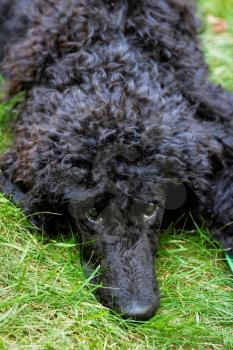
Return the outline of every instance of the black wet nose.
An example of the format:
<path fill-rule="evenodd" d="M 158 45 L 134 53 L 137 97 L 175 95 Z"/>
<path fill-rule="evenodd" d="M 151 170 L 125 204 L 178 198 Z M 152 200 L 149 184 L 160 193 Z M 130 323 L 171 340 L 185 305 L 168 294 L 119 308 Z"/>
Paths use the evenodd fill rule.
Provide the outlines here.
<path fill-rule="evenodd" d="M 159 304 L 159 300 L 157 300 L 153 302 L 147 302 L 149 303 L 135 301 L 131 303 L 126 307 L 122 310 L 123 317 L 128 318 L 132 318 L 136 320 L 148 320 L 154 315 Z"/>

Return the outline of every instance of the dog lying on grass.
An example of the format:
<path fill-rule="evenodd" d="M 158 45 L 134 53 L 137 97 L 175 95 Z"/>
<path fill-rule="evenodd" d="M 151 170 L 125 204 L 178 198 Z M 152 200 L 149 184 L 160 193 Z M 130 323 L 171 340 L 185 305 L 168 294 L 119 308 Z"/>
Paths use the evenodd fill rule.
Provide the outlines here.
<path fill-rule="evenodd" d="M 154 259 L 162 223 L 178 208 L 179 213 L 187 208 L 197 217 L 203 217 L 208 224 L 213 238 L 218 240 L 225 250 L 233 255 L 233 196 L 233 96 L 220 87 L 209 81 L 207 69 L 197 35 L 198 23 L 195 17 L 195 5 L 192 0 L 70 0 L 16 0 L 11 2 L 0 0 L 1 11 L 0 30 L 0 45 L 4 59 L 1 72 L 6 75 L 9 97 L 23 91 L 25 97 L 18 107 L 18 116 L 15 126 L 15 140 L 11 149 L 0 157 L 2 191 L 23 208 L 26 214 L 30 214 L 35 225 L 47 231 L 59 230 L 70 217 L 82 242 L 82 263 L 90 273 L 100 264 L 101 274 L 94 280 L 104 286 L 97 290 L 97 296 L 105 305 L 126 317 L 144 320 L 153 316 L 159 305 L 159 292 L 154 269 Z"/>

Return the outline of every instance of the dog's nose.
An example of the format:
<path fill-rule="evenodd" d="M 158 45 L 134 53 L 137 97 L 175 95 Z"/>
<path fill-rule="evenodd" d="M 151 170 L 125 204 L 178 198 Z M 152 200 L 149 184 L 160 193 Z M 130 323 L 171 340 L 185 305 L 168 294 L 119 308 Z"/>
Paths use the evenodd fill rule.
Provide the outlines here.
<path fill-rule="evenodd" d="M 159 299 L 152 302 L 144 302 L 134 301 L 122 310 L 123 316 L 123 317 L 128 318 L 132 318 L 136 320 L 140 320 L 145 321 L 143 320 L 148 320 L 154 315 L 159 304 Z"/>

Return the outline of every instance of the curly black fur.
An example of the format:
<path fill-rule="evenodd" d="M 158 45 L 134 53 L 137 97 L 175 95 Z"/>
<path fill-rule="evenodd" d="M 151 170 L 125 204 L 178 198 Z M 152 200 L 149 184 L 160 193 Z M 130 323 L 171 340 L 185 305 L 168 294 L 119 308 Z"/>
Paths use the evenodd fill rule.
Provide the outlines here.
<path fill-rule="evenodd" d="M 82 262 L 91 272 L 98 263 L 101 267 L 100 280 L 106 288 L 99 289 L 97 294 L 106 305 L 127 316 L 143 319 L 152 317 L 159 303 L 159 292 L 154 273 L 154 257 L 164 213 L 174 196 L 188 196 L 184 208 L 189 204 L 193 213 L 207 221 L 214 237 L 218 239 L 226 250 L 233 254 L 233 231 L 230 223 L 233 219 L 233 96 L 208 80 L 208 72 L 198 40 L 198 23 L 194 15 L 195 7 L 194 1 L 174 0 L 36 0 L 32 1 L 18 0 L 13 3 L 8 16 L 1 15 L 1 27 L 0 46 L 4 46 L 6 39 L 5 32 L 9 25 L 16 29 L 21 22 L 23 39 L 16 40 L 13 29 L 2 70 L 9 77 L 8 88 L 10 96 L 20 91 L 25 90 L 25 99 L 19 108 L 19 114 L 15 129 L 15 146 L 1 157 L 2 185 L 4 193 L 13 193 L 13 199 L 20 198 L 27 213 L 45 212 L 56 212 L 72 218 L 82 243 Z M 46 229 L 59 222 L 58 217 L 44 214 L 37 218 Z M 21 13 L 25 13 L 25 7 L 30 1 L 30 7 L 26 11 L 26 23 L 21 21 Z M 0 4 L 6 4 L 7 0 L 0 0 Z"/>

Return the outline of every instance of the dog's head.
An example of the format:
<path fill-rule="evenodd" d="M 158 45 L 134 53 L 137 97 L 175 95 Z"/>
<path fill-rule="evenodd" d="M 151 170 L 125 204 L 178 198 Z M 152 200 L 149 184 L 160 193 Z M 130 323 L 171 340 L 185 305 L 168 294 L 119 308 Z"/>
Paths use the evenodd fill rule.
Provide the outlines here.
<path fill-rule="evenodd" d="M 68 210 L 75 223 L 77 229 L 80 235 L 82 246 L 82 262 L 86 272 L 91 273 L 99 264 L 100 268 L 100 275 L 95 278 L 95 282 L 102 283 L 102 288 L 98 289 L 97 294 L 106 305 L 122 314 L 140 319 L 146 319 L 152 316 L 159 303 L 159 291 L 155 280 L 154 263 L 154 256 L 165 203 L 165 189 L 153 181 L 153 169 L 149 166 L 135 165 L 137 161 L 132 154 L 121 146 L 110 146 L 109 151 L 103 150 L 98 151 L 94 162 L 90 164 L 90 173 L 85 175 L 89 182 L 89 187 L 68 186 L 66 195 L 69 200 Z"/>
<path fill-rule="evenodd" d="M 102 283 L 103 287 L 97 291 L 98 296 L 109 307 L 125 315 L 140 318 L 150 318 L 159 304 L 159 293 L 154 274 L 154 257 L 157 240 L 164 209 L 165 194 L 163 188 L 150 181 L 148 173 L 143 179 L 143 174 L 146 170 L 142 168 L 124 164 L 127 157 L 113 155 L 106 165 L 106 158 L 101 159 L 97 158 L 92 170 L 93 187 L 85 188 L 77 188 L 68 187 L 67 196 L 69 200 L 68 210 L 75 223 L 77 229 L 80 235 L 82 246 L 82 263 L 87 272 L 93 272 L 96 267 L 100 265 L 100 274 L 94 281 Z M 118 170 L 114 167 L 114 163 Z"/>
<path fill-rule="evenodd" d="M 50 162 L 51 166 L 44 177 L 48 192 L 50 180 L 52 191 L 57 194 L 62 188 L 63 200 L 67 205 L 68 211 L 80 236 L 82 251 L 82 262 L 86 272 L 91 273 L 100 265 L 100 274 L 93 279 L 97 283 L 102 283 L 102 288 L 97 289 L 97 294 L 102 302 L 119 313 L 139 319 L 148 319 L 153 315 L 159 304 L 159 291 L 156 281 L 154 266 L 154 257 L 161 223 L 166 203 L 166 189 L 165 178 L 172 172 L 174 159 L 162 156 L 159 151 L 160 132 L 159 128 L 152 132 L 140 123 L 119 127 L 106 128 L 107 121 L 103 129 L 98 124 L 91 127 L 92 119 L 87 121 L 88 127 L 76 130 L 76 137 L 74 125 L 76 121 L 70 118 L 70 122 L 64 121 L 63 127 L 70 125 L 74 134 L 66 139 L 65 133 L 61 135 L 51 132 L 49 142 L 46 136 L 47 147 L 50 157 L 52 153 L 51 146 L 56 144 L 53 157 Z M 42 172 L 48 170 L 48 156 L 44 143 L 40 153 L 40 147 L 37 151 L 40 163 L 46 153 L 45 164 L 41 164 Z M 62 162 L 59 161 L 59 155 L 64 153 L 65 148 L 67 156 L 61 156 Z"/>
<path fill-rule="evenodd" d="M 102 288 L 97 289 L 97 294 L 104 304 L 124 315 L 140 319 L 148 319 L 153 315 L 159 304 L 159 291 L 156 281 L 154 266 L 154 258 L 166 201 L 166 180 L 173 170 L 176 161 L 176 168 L 180 166 L 179 161 L 161 154 L 160 148 L 165 146 L 161 141 L 161 131 L 159 127 L 152 129 L 139 122 L 128 121 L 128 125 L 116 125 L 110 120 L 105 119 L 103 127 L 91 116 L 78 121 L 71 116 L 64 116 L 61 127 L 56 121 L 56 131 L 51 129 L 41 140 L 32 163 L 38 177 L 37 183 L 40 187 L 37 192 L 46 193 L 50 201 L 57 196 L 57 205 L 60 200 L 65 204 L 79 234 L 82 248 L 82 262 L 85 269 L 90 273 L 100 266 L 100 274 L 93 279 L 97 283 L 102 283 Z"/>
<path fill-rule="evenodd" d="M 126 103 L 124 108 L 118 108 L 114 99 L 122 98 L 118 90 L 105 96 L 102 92 L 97 97 L 84 94 L 82 90 L 77 88 L 69 91 L 65 94 L 51 92 L 52 98 L 47 94 L 36 91 L 41 100 L 45 99 L 44 107 L 55 115 L 49 127 L 45 126 L 45 133 L 39 135 L 40 139 L 32 160 L 32 166 L 37 177 L 35 193 L 46 193 L 45 202 L 52 202 L 54 196 L 55 208 L 61 201 L 65 204 L 79 234 L 82 247 L 82 260 L 84 268 L 90 272 L 100 265 L 100 275 L 94 279 L 98 283 L 102 283 L 103 287 L 98 289 L 97 294 L 104 304 L 122 314 L 140 319 L 146 319 L 152 316 L 159 304 L 159 293 L 154 270 L 154 257 L 161 223 L 167 199 L 167 180 L 179 177 L 184 173 L 182 160 L 177 149 L 178 139 L 172 136 L 172 128 L 166 118 L 167 112 L 163 101 L 156 104 L 157 115 L 152 108 L 146 108 L 146 102 L 133 100 L 136 109 L 142 108 L 141 112 L 134 112 L 134 108 Z M 53 101 L 52 107 L 47 101 Z M 52 112 L 55 104 L 56 111 Z M 186 147 L 185 141 L 182 147 Z"/>

